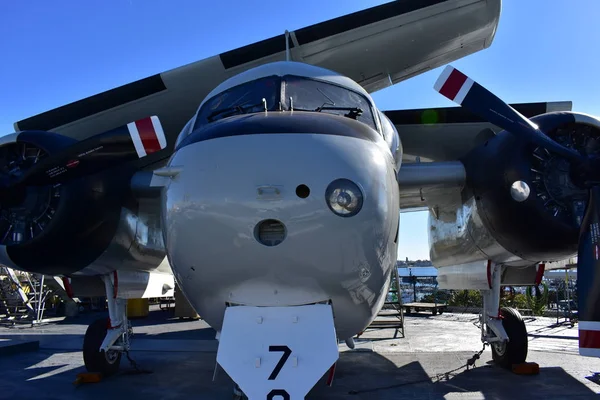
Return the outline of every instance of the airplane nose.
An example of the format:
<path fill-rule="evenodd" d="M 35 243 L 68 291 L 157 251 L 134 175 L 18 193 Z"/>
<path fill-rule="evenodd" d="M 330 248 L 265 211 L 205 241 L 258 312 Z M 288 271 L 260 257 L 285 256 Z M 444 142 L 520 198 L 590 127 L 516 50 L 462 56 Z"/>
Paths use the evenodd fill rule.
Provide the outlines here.
<path fill-rule="evenodd" d="M 193 132 L 178 145 L 171 166 L 182 165 L 186 174 L 194 170 L 194 185 L 203 189 L 196 195 L 188 194 L 189 198 L 203 199 L 214 194 L 236 192 L 231 194 L 238 202 L 227 211 L 233 214 L 239 214 L 238 218 L 245 219 L 257 209 L 270 212 L 271 217 L 260 220 L 253 227 L 253 236 L 261 244 L 270 247 L 279 245 L 286 239 L 288 232 L 287 224 L 295 221 L 281 221 L 274 217 L 289 209 L 296 212 L 305 207 L 316 210 L 315 204 L 325 204 L 333 215 L 343 218 L 353 217 L 362 210 L 365 186 L 369 186 L 372 179 L 367 171 L 371 168 L 380 168 L 388 163 L 385 143 L 381 135 L 366 124 L 342 116 L 315 112 L 272 112 L 235 116 L 215 122 Z M 229 187 L 216 187 L 208 189 L 216 178 L 219 184 L 229 184 Z M 245 207 L 253 208 L 253 212 L 247 213 Z M 242 190 L 246 191 L 244 197 L 237 194 Z M 326 212 L 327 208 L 321 207 L 320 212 Z M 247 203 L 251 197 L 253 204 Z"/>
<path fill-rule="evenodd" d="M 346 130 L 337 134 L 313 133 L 321 130 L 313 120 L 313 130 L 306 127 L 304 132 L 235 133 L 203 140 L 192 140 L 177 150 L 168 164 L 180 171 L 163 192 L 165 243 L 176 278 L 199 294 L 193 305 L 216 330 L 220 326 L 224 303 L 272 306 L 275 305 L 300 305 L 333 300 L 336 307 L 364 302 L 364 313 L 370 312 L 369 302 L 377 301 L 383 280 L 382 262 L 391 265 L 389 237 L 396 234 L 398 205 L 392 204 L 397 187 L 392 155 L 383 151 L 378 138 L 365 137 L 352 128 L 360 122 L 340 123 Z"/>

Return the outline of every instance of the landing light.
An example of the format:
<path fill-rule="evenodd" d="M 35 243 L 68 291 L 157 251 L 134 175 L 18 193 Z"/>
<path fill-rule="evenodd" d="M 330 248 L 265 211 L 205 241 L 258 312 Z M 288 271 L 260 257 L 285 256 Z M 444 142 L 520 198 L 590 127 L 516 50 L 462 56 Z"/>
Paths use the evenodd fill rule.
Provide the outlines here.
<path fill-rule="evenodd" d="M 350 217 L 356 215 L 361 210 L 363 203 L 363 195 L 359 187 L 352 181 L 345 179 L 338 179 L 329 184 L 325 195 L 328 206 L 336 215 L 343 217 Z"/>

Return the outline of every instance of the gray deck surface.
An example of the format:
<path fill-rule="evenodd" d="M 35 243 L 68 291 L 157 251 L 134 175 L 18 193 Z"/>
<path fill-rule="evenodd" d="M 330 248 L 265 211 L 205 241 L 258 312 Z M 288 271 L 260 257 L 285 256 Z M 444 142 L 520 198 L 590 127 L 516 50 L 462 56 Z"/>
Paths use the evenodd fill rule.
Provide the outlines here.
<path fill-rule="evenodd" d="M 577 327 L 556 324 L 556 318 L 539 318 L 527 322 L 530 339 L 528 360 L 536 362 L 542 367 L 538 376 L 518 376 L 492 365 L 489 347 L 482 355 L 475 368 L 467 372 L 463 368 L 444 379 L 444 373 L 462 366 L 481 347 L 475 315 L 445 313 L 435 316 L 428 314 L 406 317 L 406 338 L 393 338 L 393 329 L 369 331 L 358 340 L 354 351 L 342 344 L 333 387 L 327 387 L 322 379 L 309 394 L 308 399 L 517 399 L 579 399 L 596 398 L 600 385 L 593 382 L 595 373 L 600 372 L 600 359 L 580 357 L 577 352 Z M 84 332 L 91 321 L 105 314 L 92 313 L 50 324 L 32 327 L 0 327 L 0 339 L 39 341 L 39 350 L 10 355 L 0 355 L 0 399 L 232 399 L 232 382 L 222 369 L 212 382 L 217 346 L 213 330 L 202 321 L 181 321 L 172 317 L 170 311 L 153 310 L 147 318 L 133 321 L 134 332 L 132 356 L 142 368 L 153 370 L 152 374 L 127 374 L 131 369 L 126 359 L 121 360 L 122 373 L 98 383 L 73 386 L 77 373 L 84 371 L 81 349 Z"/>

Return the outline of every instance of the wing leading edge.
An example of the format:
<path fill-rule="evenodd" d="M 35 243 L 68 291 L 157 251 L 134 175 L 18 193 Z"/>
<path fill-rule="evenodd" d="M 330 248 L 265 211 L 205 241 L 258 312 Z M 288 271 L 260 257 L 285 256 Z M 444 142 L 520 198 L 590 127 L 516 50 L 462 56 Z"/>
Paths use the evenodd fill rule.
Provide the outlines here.
<path fill-rule="evenodd" d="M 500 15 L 500 0 L 411 0 L 407 1 L 394 1 L 290 32 L 289 46 L 292 60 L 318 65 L 346 75 L 358 82 L 370 92 L 378 90 L 488 47 L 493 40 Z M 176 136 L 194 113 L 202 99 L 224 79 L 258 65 L 285 59 L 286 48 L 285 35 L 283 34 L 115 88 L 110 90 L 16 122 L 15 130 L 51 130 L 80 140 L 149 115 L 157 115 L 162 122 L 168 143 L 166 149 L 148 158 L 149 162 L 165 157 L 172 152 Z"/>

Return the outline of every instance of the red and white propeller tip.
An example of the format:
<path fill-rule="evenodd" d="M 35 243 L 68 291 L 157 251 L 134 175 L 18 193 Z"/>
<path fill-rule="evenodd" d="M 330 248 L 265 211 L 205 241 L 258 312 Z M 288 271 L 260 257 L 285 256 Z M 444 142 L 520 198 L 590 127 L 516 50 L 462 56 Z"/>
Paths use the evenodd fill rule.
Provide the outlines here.
<path fill-rule="evenodd" d="M 434 89 L 444 96 L 460 105 L 468 94 L 474 83 L 473 80 L 452 66 L 448 65 L 445 68 L 434 84 Z"/>
<path fill-rule="evenodd" d="M 139 158 L 145 157 L 147 155 L 161 150 L 166 147 L 167 143 L 163 128 L 157 116 L 152 116 L 130 123 L 126 125 Z"/>

